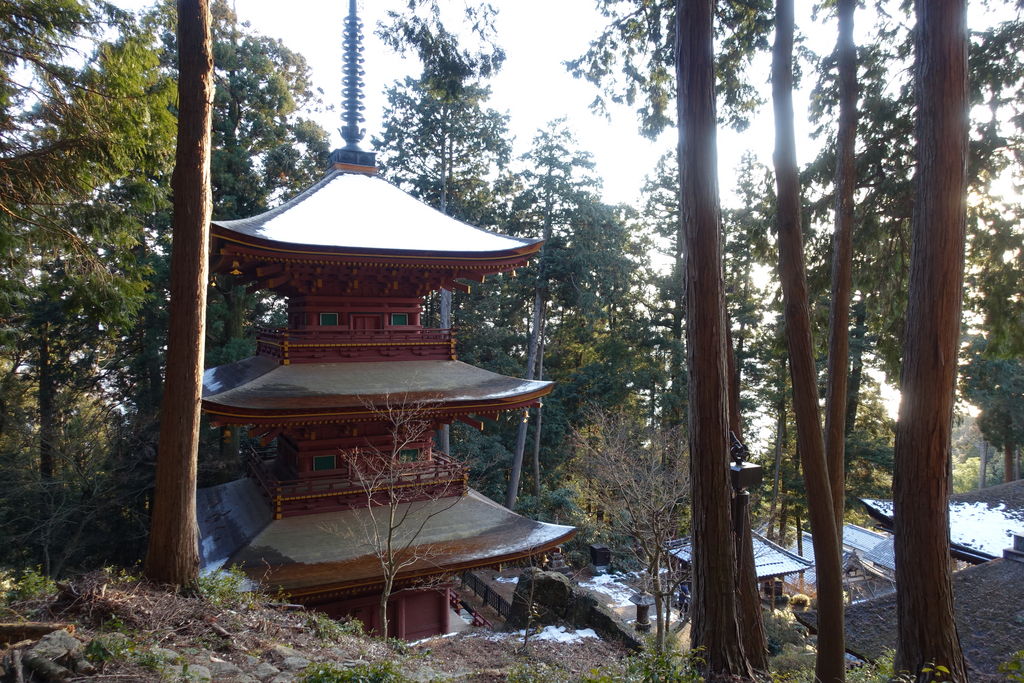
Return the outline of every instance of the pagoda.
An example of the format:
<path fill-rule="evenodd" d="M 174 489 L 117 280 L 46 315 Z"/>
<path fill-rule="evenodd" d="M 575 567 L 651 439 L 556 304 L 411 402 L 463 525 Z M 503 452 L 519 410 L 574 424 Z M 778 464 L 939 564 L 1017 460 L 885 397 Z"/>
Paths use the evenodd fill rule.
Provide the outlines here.
<path fill-rule="evenodd" d="M 444 215 L 376 176 L 374 153 L 362 150 L 360 24 L 351 0 L 345 33 L 343 149 L 333 151 L 326 177 L 281 206 L 252 218 L 211 223 L 212 271 L 231 274 L 254 290 L 270 290 L 287 300 L 287 327 L 258 332 L 256 356 L 205 371 L 202 407 L 213 425 L 246 426 L 266 444 L 276 443 L 276 453 L 270 460 L 252 453 L 248 478 L 200 491 L 198 503 L 203 569 L 236 564 L 255 581 L 285 593 L 290 599 L 335 616 L 353 615 L 378 631 L 377 607 L 385 580 L 379 544 L 381 507 L 392 506 L 407 523 L 391 530 L 404 555 L 389 605 L 389 635 L 411 639 L 448 631 L 450 595 L 444 577 L 468 568 L 491 566 L 543 553 L 572 537 L 574 528 L 524 519 L 469 488 L 466 467 L 435 446 L 435 432 L 457 420 L 482 429 L 482 419 L 534 405 L 553 388 L 551 383 L 502 376 L 457 360 L 454 330 L 424 328 L 424 297 L 441 288 L 466 290 L 466 283 L 522 267 L 542 244 L 481 230 Z"/>

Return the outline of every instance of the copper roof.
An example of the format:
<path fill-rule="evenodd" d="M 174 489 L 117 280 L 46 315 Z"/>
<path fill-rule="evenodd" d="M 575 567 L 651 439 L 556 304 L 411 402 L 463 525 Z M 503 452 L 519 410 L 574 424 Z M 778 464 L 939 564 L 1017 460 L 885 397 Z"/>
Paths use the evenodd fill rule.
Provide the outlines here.
<path fill-rule="evenodd" d="M 460 254 L 476 257 L 534 250 L 541 240 L 515 238 L 477 228 L 450 217 L 416 199 L 379 177 L 335 170 L 328 173 L 322 180 L 279 207 L 253 217 L 237 220 L 213 220 L 214 234 L 225 239 L 257 238 L 257 245 L 273 249 L 277 245 L 287 249 L 300 245 L 332 251 L 356 250 L 363 253 L 415 253 L 422 256 Z"/>
<path fill-rule="evenodd" d="M 388 508 L 383 506 L 285 518 L 271 521 L 246 544 L 235 552 L 229 561 L 260 582 L 279 587 L 297 598 L 336 590 L 373 587 L 381 582 L 382 570 L 372 540 L 374 527 L 383 528 Z M 542 552 L 569 539 L 576 532 L 573 527 L 538 522 L 519 516 L 471 489 L 466 495 L 396 505 L 397 518 L 408 515 L 395 532 L 393 544 L 416 558 L 399 574 L 402 579 L 498 563 Z"/>
<path fill-rule="evenodd" d="M 490 412 L 526 401 L 532 401 L 550 392 L 552 382 L 518 379 L 498 374 L 457 361 L 442 360 L 347 363 L 313 363 L 282 365 L 274 358 L 256 356 L 235 363 L 210 369 L 204 373 L 203 407 L 206 412 L 226 418 L 250 418 L 258 415 L 291 418 L 318 417 L 340 417 L 372 414 L 375 407 L 386 405 L 430 412 L 443 408 L 455 407 L 467 412 Z"/>

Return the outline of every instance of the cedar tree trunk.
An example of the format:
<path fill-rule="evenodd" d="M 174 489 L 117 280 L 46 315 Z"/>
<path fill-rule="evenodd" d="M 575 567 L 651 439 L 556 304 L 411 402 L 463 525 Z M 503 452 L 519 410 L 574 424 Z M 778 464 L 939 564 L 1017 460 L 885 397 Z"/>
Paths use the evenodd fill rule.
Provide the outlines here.
<path fill-rule="evenodd" d="M 813 535 L 818 597 L 818 651 L 816 663 L 816 680 L 826 683 L 845 680 L 843 597 L 839 537 L 835 520 L 818 406 L 817 381 L 812 341 L 800 219 L 800 191 L 796 159 L 793 120 L 792 90 L 793 0 L 776 0 L 776 36 L 772 64 L 772 89 L 775 114 L 776 144 L 774 156 L 778 201 L 780 276 L 784 298 L 786 329 L 797 431 L 797 445 L 802 461 L 806 491 L 818 494 L 808 495 L 807 506 Z"/>
<path fill-rule="evenodd" d="M 686 253 L 685 283 L 687 294 L 687 358 L 689 378 L 689 441 L 692 486 L 693 584 L 692 647 L 702 648 L 709 676 L 730 675 L 753 676 L 741 644 L 737 616 L 735 551 L 732 539 L 731 489 L 728 477 L 728 379 L 726 354 L 717 173 L 716 128 L 713 45 L 713 2 L 709 0 L 677 0 L 677 100 L 680 135 L 679 154 L 681 193 L 681 216 Z"/>
<path fill-rule="evenodd" d="M 849 325 L 852 255 L 852 235 L 854 218 L 855 162 L 855 149 L 857 118 L 857 97 L 856 50 L 853 39 L 853 29 L 856 0 L 838 0 L 839 37 L 837 43 L 839 94 L 839 120 L 837 136 L 837 156 L 835 178 L 835 220 L 832 271 L 825 429 L 825 446 L 834 512 L 838 533 L 842 534 L 845 494 L 845 425 L 849 370 Z"/>
<path fill-rule="evenodd" d="M 212 204 L 210 185 L 210 135 L 213 93 L 213 66 L 209 0 L 178 0 L 179 109 L 176 163 L 172 177 L 173 201 L 173 236 L 167 365 L 153 508 L 145 573 L 152 580 L 183 586 L 198 577 L 198 535 L 195 506 L 197 457 L 199 434 L 208 263 L 209 225 Z"/>
<path fill-rule="evenodd" d="M 900 391 L 902 398 L 895 439 L 894 506 L 898 633 L 896 668 L 919 674 L 926 664 L 946 666 L 956 682 L 968 679 L 954 619 L 949 550 L 948 515 L 951 427 L 960 332 L 964 258 L 966 164 L 968 132 L 966 0 L 918 1 L 914 4 L 917 19 L 915 66 L 917 121 L 917 164 L 908 301 Z M 917 680 L 929 680 L 926 673 Z"/>

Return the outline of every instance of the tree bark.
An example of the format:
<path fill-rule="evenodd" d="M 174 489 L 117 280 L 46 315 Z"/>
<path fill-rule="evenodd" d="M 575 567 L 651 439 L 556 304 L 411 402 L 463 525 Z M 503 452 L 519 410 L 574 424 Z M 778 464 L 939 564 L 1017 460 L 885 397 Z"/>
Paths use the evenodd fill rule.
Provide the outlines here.
<path fill-rule="evenodd" d="M 987 467 L 989 444 L 983 439 L 979 445 L 979 481 L 978 488 L 981 489 L 985 488 L 987 483 Z"/>
<path fill-rule="evenodd" d="M 56 411 L 57 386 L 52 365 L 50 327 L 49 323 L 43 323 L 40 332 L 38 354 L 38 391 L 37 398 L 39 418 L 39 462 L 40 476 L 44 482 L 54 478 L 56 467 L 57 422 Z"/>
<path fill-rule="evenodd" d="M 774 156 L 778 202 L 780 276 L 784 297 L 786 332 L 792 383 L 794 413 L 796 417 L 798 450 L 801 454 L 806 491 L 818 493 L 808 496 L 807 507 L 813 535 L 818 597 L 818 651 L 816 663 L 816 679 L 825 683 L 845 680 L 845 663 L 842 580 L 839 539 L 832 500 L 818 405 L 816 368 L 813 353 L 800 216 L 800 191 L 795 149 L 792 96 L 792 55 L 794 24 L 792 0 L 776 0 L 776 35 L 772 64 L 772 90 L 775 115 L 776 143 Z"/>
<path fill-rule="evenodd" d="M 896 670 L 908 670 L 925 680 L 922 669 L 927 663 L 948 667 L 951 680 L 968 680 L 954 618 L 949 553 L 948 516 L 952 414 L 960 332 L 964 258 L 966 166 L 968 133 L 966 0 L 939 2 L 916 0 L 917 26 L 915 36 L 916 153 L 917 161 L 907 317 L 900 388 L 902 399 L 895 440 L 894 507 L 898 632 Z"/>
<path fill-rule="evenodd" d="M 863 374 L 863 356 L 865 348 L 866 322 L 866 305 L 862 298 L 853 304 L 854 325 L 851 331 L 850 372 L 847 393 L 847 404 L 845 420 L 845 434 L 849 435 L 854 430 L 860 401 L 860 390 Z"/>
<path fill-rule="evenodd" d="M 1015 478 L 1015 469 L 1014 446 L 1010 443 L 1006 443 L 1004 446 L 1004 483 L 1012 482 Z"/>
<path fill-rule="evenodd" d="M 208 275 L 209 223 L 212 204 L 210 182 L 210 137 L 213 91 L 213 66 L 209 0 L 178 0 L 179 74 L 179 112 L 176 162 L 171 181 L 174 195 L 168 347 L 165 392 L 161 410 L 160 438 L 149 545 L 145 563 L 145 575 L 153 581 L 181 585 L 193 582 L 198 577 L 198 534 L 195 505 L 204 344 L 205 310 Z"/>
<path fill-rule="evenodd" d="M 768 645 L 762 617 L 760 599 L 758 589 L 749 512 L 749 493 L 734 495 L 734 512 L 739 518 L 734 521 L 734 541 L 736 545 L 737 571 L 738 619 L 743 648 L 750 664 L 757 671 L 768 671 Z M 740 376 L 732 338 L 730 321 L 725 313 L 727 365 L 729 380 L 729 429 L 741 442 L 743 438 L 740 410 Z"/>
<path fill-rule="evenodd" d="M 854 13 L 857 0 L 838 0 L 839 37 L 837 43 L 839 94 L 839 119 L 837 137 L 837 156 L 835 180 L 835 222 L 833 250 L 825 429 L 825 448 L 837 533 L 841 534 L 843 522 L 845 497 L 845 423 L 849 368 L 849 321 L 852 268 L 852 237 L 854 217 L 855 163 L 855 150 L 857 119 L 857 97 L 856 50 L 853 39 Z"/>
<path fill-rule="evenodd" d="M 676 0 L 677 62 L 681 218 L 686 252 L 687 353 L 689 401 L 689 443 L 692 487 L 693 585 L 692 647 L 701 648 L 710 677 L 726 675 L 754 676 L 740 641 L 736 599 L 736 568 L 734 543 L 722 542 L 732 538 L 731 489 L 728 478 L 728 385 L 723 298 L 720 217 L 717 180 L 716 123 L 713 41 L 713 2 L 709 0 Z"/>

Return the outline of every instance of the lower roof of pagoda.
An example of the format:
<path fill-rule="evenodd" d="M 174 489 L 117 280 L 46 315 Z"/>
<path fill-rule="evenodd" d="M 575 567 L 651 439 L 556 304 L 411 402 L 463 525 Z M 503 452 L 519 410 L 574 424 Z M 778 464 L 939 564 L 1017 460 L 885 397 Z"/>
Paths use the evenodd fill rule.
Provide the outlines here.
<path fill-rule="evenodd" d="M 327 422 L 373 420 L 382 409 L 415 412 L 424 417 L 450 418 L 457 415 L 488 414 L 532 404 L 551 391 L 554 383 L 508 377 L 458 361 L 446 360 L 419 360 L 378 362 L 281 364 L 278 360 L 265 356 L 254 356 L 242 361 L 206 370 L 203 381 L 203 410 L 219 422 L 242 424 L 311 424 Z"/>
<path fill-rule="evenodd" d="M 203 569 L 209 571 L 224 565 L 237 565 L 257 581 L 285 590 L 293 599 L 320 598 L 379 587 L 383 576 L 372 540 L 374 526 L 386 524 L 387 507 L 361 508 L 273 520 L 268 503 L 251 480 L 241 480 L 199 491 L 197 502 Z M 407 549 L 408 556 L 417 558 L 398 575 L 399 583 L 448 572 L 511 561 L 544 552 L 565 542 L 575 534 L 575 527 L 538 522 L 521 516 L 470 489 L 465 495 L 399 504 L 396 511 L 405 522 L 395 531 L 394 547 Z"/>
<path fill-rule="evenodd" d="M 326 264 L 443 265 L 487 272 L 497 272 L 522 265 L 540 246 L 541 240 L 516 238 L 481 229 L 459 221 L 429 206 L 379 177 L 335 170 L 330 172 L 319 182 L 275 209 L 253 217 L 236 220 L 216 220 L 212 222 L 215 253 L 221 256 L 242 255 L 267 262 L 293 261 Z"/>

